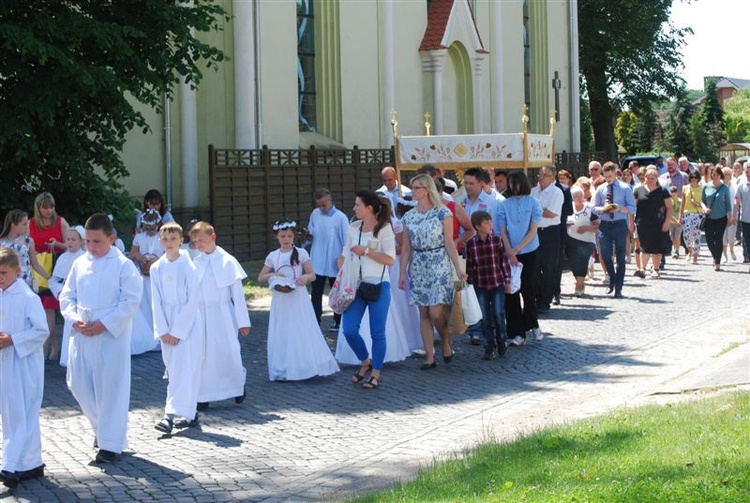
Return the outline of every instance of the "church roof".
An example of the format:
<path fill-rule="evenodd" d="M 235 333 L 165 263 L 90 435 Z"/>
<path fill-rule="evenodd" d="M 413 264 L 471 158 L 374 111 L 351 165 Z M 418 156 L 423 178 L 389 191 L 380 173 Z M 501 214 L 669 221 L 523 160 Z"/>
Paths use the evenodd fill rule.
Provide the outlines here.
<path fill-rule="evenodd" d="M 478 44 L 474 49 L 478 52 L 489 52 L 485 50 L 470 6 L 468 0 L 433 0 L 430 4 L 428 12 L 428 18 L 427 27 L 419 49 L 421 51 L 428 51 L 448 48 L 452 39 L 446 40 L 446 34 L 451 16 L 456 9 L 463 8 L 467 9 L 471 20 L 472 28 Z"/>

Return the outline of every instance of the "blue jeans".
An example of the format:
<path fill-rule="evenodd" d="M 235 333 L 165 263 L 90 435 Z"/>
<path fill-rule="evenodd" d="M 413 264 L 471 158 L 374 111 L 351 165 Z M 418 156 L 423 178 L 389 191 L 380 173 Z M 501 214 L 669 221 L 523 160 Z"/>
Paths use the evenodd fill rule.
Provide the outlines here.
<path fill-rule="evenodd" d="M 374 370 L 382 370 L 386 349 L 386 342 L 385 327 L 391 299 L 391 287 L 390 282 L 385 281 L 381 283 L 381 292 L 377 301 L 366 301 L 357 296 L 343 314 L 342 322 L 343 332 L 347 342 L 357 357 L 361 361 L 367 360 L 369 356 L 365 342 L 359 333 L 360 326 L 365 310 L 369 310 L 370 331 L 372 342 L 372 365 Z"/>
<path fill-rule="evenodd" d="M 626 220 L 617 220 L 607 221 L 607 215 L 602 215 L 598 233 L 600 242 L 601 258 L 610 276 L 610 280 L 614 285 L 616 293 L 621 293 L 624 282 L 626 262 L 625 261 L 625 251 L 626 239 L 628 232 L 628 224 Z M 616 257 L 616 269 L 613 263 L 613 252 Z"/>
<path fill-rule="evenodd" d="M 504 286 L 490 290 L 479 288 L 475 286 L 475 290 L 482 313 L 482 319 L 480 322 L 483 334 L 484 344 L 484 349 L 495 349 L 504 344 L 507 337 L 505 314 L 505 297 Z M 491 317 L 494 322 L 494 332 L 490 321 Z"/>

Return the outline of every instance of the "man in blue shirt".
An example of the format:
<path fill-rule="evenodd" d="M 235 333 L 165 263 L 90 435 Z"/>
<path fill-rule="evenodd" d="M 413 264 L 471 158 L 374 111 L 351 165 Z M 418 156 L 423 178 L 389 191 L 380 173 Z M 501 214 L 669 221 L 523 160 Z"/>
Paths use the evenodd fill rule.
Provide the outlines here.
<path fill-rule="evenodd" d="M 345 243 L 349 224 L 347 216 L 333 205 L 330 191 L 324 187 L 316 190 L 313 196 L 317 207 L 311 214 L 308 225 L 308 231 L 312 235 L 311 262 L 317 278 L 312 283 L 311 300 L 318 323 L 320 323 L 322 314 L 322 298 L 326 281 L 332 286 L 338 273 L 336 259 L 340 256 Z M 338 331 L 341 315 L 334 314 L 334 323 L 330 326 L 330 331 Z"/>
<path fill-rule="evenodd" d="M 594 203 L 596 209 L 600 215 L 600 223 L 598 235 L 600 241 L 601 259 L 610 275 L 610 281 L 607 293 L 615 292 L 615 298 L 622 298 L 622 290 L 624 281 L 626 264 L 625 259 L 625 249 L 628 226 L 629 215 L 635 212 L 635 204 L 632 190 L 623 182 L 616 179 L 617 164 L 608 161 L 602 167 L 602 174 L 606 183 L 600 185 L 595 194 Z M 616 256 L 616 268 L 613 263 L 613 252 Z"/>

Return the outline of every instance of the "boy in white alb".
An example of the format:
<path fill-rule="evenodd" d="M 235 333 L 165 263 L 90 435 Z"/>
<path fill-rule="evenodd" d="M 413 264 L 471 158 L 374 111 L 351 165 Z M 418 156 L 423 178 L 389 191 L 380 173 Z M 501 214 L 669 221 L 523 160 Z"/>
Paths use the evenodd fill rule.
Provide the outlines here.
<path fill-rule="evenodd" d="M 3 441 L 1 481 L 6 487 L 13 488 L 18 486 L 19 481 L 44 476 L 44 465 L 42 461 L 39 413 L 43 397 L 44 377 L 44 362 L 43 345 L 49 335 L 49 331 L 44 310 L 39 297 L 33 292 L 24 281 L 17 279 L 21 272 L 18 255 L 10 248 L 1 248 L 0 253 L 0 416 L 2 420 Z"/>
<path fill-rule="evenodd" d="M 198 304 L 204 325 L 205 341 L 205 351 L 201 373 L 201 384 L 198 396 L 198 410 L 205 410 L 211 401 L 234 398 L 237 403 L 243 403 L 245 395 L 246 370 L 242 364 L 240 343 L 237 337 L 238 330 L 243 337 L 249 335 L 251 326 L 241 281 L 248 276 L 234 257 L 216 245 L 216 237 L 213 226 L 205 222 L 197 222 L 190 230 L 190 239 L 201 253 L 194 260 L 197 271 L 199 284 L 198 293 Z"/>
<path fill-rule="evenodd" d="M 161 342 L 163 359 L 168 380 L 165 416 L 154 427 L 162 433 L 171 434 L 173 427 L 197 426 L 198 418 L 196 407 L 201 377 L 200 366 L 203 353 L 203 326 L 196 302 L 198 284 L 195 267 L 186 250 L 179 250 L 184 238 L 181 226 L 173 221 L 163 225 L 159 231 L 160 241 L 165 254 L 151 266 L 152 307 L 155 338 Z M 180 418 L 175 423 L 175 416 Z"/>
<path fill-rule="evenodd" d="M 127 446 L 127 432 L 131 377 L 131 364 L 130 355 L 132 319 L 139 306 L 142 293 L 142 278 L 134 264 L 112 245 L 115 239 L 112 224 L 106 214 L 94 214 L 87 221 L 85 227 L 87 253 L 79 257 L 74 263 L 60 295 L 61 310 L 65 319 L 73 321 L 67 373 L 67 384 L 93 429 L 99 450 L 94 461 L 99 463 L 111 463 Z"/>

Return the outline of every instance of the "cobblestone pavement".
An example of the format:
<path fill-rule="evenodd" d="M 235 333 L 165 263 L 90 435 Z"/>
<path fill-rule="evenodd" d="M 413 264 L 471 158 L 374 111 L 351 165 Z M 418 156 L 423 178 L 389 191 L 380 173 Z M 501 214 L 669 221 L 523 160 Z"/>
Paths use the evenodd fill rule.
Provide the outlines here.
<path fill-rule="evenodd" d="M 45 397 L 42 412 L 43 444 L 47 478 L 27 482 L 12 493 L 0 487 L 0 498 L 12 501 L 332 501 L 408 478 L 432 460 L 457 453 L 481 440 L 509 438 L 552 423 L 588 416 L 633 403 L 686 372 L 712 360 L 719 353 L 748 340 L 750 283 L 747 265 L 729 263 L 721 273 L 713 272 L 706 254 L 698 266 L 670 260 L 660 280 L 647 280 L 627 276 L 622 300 L 607 297 L 601 281 L 588 282 L 586 298 L 563 297 L 562 303 L 540 319 L 546 338 L 509 351 L 507 356 L 490 362 L 481 361 L 482 348 L 469 345 L 465 337 L 456 338 L 454 362 L 421 373 L 418 359 L 385 366 L 383 387 L 369 392 L 349 384 L 353 367 L 344 367 L 338 375 L 303 382 L 269 383 L 264 353 L 269 302 L 258 302 L 250 308 L 254 327 L 249 338 L 242 341 L 244 363 L 248 370 L 248 398 L 241 406 L 229 401 L 214 403 L 201 417 L 201 428 L 182 430 L 171 437 L 162 437 L 153 427 L 162 414 L 166 390 L 160 354 L 153 353 L 133 358 L 129 450 L 115 465 L 93 465 L 92 432 L 64 383 L 64 370 L 54 362 L 47 363 Z M 563 292 L 572 291 L 572 278 L 566 273 Z M 327 329 L 330 312 L 323 321 Z"/>

